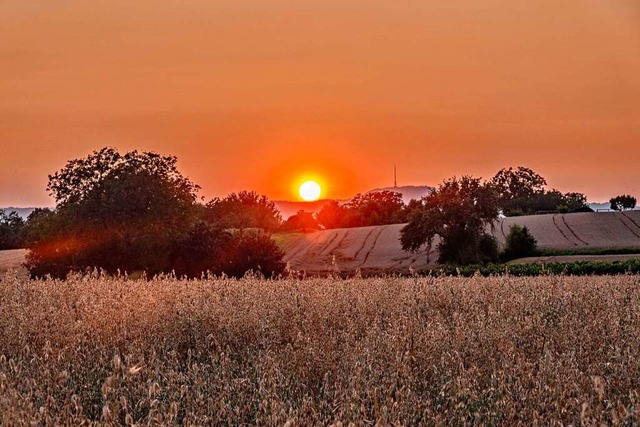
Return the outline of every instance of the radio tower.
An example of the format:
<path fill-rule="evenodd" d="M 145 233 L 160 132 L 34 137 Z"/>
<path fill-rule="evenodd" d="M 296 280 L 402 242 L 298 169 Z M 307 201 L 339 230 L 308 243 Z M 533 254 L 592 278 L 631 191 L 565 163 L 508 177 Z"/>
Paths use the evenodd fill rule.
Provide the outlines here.
<path fill-rule="evenodd" d="M 394 163 L 394 188 L 397 188 L 397 173 L 396 166 Z"/>

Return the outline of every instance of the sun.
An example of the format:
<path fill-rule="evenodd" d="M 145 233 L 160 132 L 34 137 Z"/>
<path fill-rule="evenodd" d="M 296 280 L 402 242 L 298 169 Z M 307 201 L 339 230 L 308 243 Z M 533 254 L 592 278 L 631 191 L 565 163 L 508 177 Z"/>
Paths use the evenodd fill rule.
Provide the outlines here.
<path fill-rule="evenodd" d="M 317 200 L 320 196 L 321 192 L 321 187 L 317 182 L 313 181 L 305 181 L 299 188 L 299 193 L 302 199 L 306 201 L 313 201 Z"/>

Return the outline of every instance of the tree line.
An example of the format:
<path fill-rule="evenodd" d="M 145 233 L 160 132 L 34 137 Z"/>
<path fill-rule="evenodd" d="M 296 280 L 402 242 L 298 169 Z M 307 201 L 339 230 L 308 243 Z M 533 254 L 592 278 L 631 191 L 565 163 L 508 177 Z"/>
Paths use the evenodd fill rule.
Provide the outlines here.
<path fill-rule="evenodd" d="M 512 226 L 507 236 L 504 250 L 500 254 L 496 239 L 486 231 L 488 227 L 493 227 L 500 214 L 507 216 L 555 212 L 593 212 L 586 204 L 586 197 L 580 193 L 562 193 L 557 190 L 546 190 L 547 181 L 528 167 L 501 169 L 491 180 L 486 181 L 468 176 L 446 180 L 434 191 L 423 199 L 421 206 L 412 213 L 406 226 L 402 228 L 400 238 L 403 249 L 414 253 L 424 247 L 429 251 L 438 237 L 439 263 L 465 265 L 508 260 L 533 255 L 537 242 L 526 227 Z M 617 210 L 635 207 L 635 199 L 629 196 L 622 196 L 611 199 L 611 208 Z"/>
<path fill-rule="evenodd" d="M 204 204 L 197 198 L 198 186 L 180 173 L 176 167 L 177 157 L 159 155 L 155 153 L 134 151 L 123 154 L 112 148 L 103 148 L 82 159 L 71 160 L 59 171 L 49 176 L 47 189 L 56 202 L 55 209 L 36 209 L 20 227 L 20 244 L 28 249 L 26 265 L 33 277 L 64 277 L 71 271 L 81 272 L 96 268 L 111 274 L 141 272 L 149 274 L 174 273 L 178 276 L 197 277 L 207 272 L 239 277 L 251 270 L 269 277 L 280 274 L 284 271 L 283 253 L 269 235 L 280 218 L 276 209 L 265 198 L 254 193 L 244 192 Z M 20 222 L 9 214 L 12 224 Z"/>
<path fill-rule="evenodd" d="M 35 209 L 25 222 L 17 213 L 0 212 L 0 249 L 28 248 L 27 265 L 33 277 L 48 275 L 63 277 L 70 272 L 98 268 L 110 273 L 144 271 L 151 275 L 172 272 L 180 276 L 197 277 L 206 272 L 240 277 L 251 269 L 270 277 L 284 272 L 283 253 L 271 238 L 271 233 L 406 223 L 400 236 L 404 250 L 414 251 L 433 243 L 435 236 L 440 236 L 440 261 L 464 264 L 496 260 L 498 244 L 483 230 L 502 213 L 507 216 L 552 212 L 588 211 L 585 195 L 545 189 L 546 179 L 525 167 L 502 169 L 489 181 L 466 177 L 445 181 L 427 197 L 404 204 L 401 193 L 389 190 L 359 194 L 347 202 L 328 201 L 317 214 L 301 211 L 284 221 L 274 203 L 264 196 L 251 191 L 243 191 L 205 202 L 197 197 L 199 186 L 182 175 L 176 167 L 177 157 L 134 151 L 123 154 L 112 148 L 103 148 L 84 158 L 71 160 L 60 170 L 49 176 L 47 190 L 57 203 L 55 209 Z M 532 242 L 528 230 L 515 229 L 512 235 L 514 252 L 502 256 L 513 257 L 526 251 Z M 624 195 L 611 199 L 611 208 L 619 210 L 635 207 L 635 198 Z"/>

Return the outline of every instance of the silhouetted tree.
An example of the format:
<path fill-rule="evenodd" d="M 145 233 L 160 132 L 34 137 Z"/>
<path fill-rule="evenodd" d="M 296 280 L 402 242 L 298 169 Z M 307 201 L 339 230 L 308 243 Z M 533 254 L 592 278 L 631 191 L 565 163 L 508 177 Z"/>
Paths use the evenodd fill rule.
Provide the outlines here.
<path fill-rule="evenodd" d="M 283 231 L 297 231 L 318 230 L 321 228 L 318 222 L 314 217 L 312 213 L 301 210 L 294 215 L 293 215 L 286 220 L 282 226 Z"/>
<path fill-rule="evenodd" d="M 347 204 L 347 208 L 350 212 L 352 217 L 351 221 L 355 223 L 353 226 L 361 226 L 380 225 L 397 223 L 401 223 L 406 220 L 403 200 L 401 193 L 387 190 L 358 194 Z"/>
<path fill-rule="evenodd" d="M 97 267 L 110 272 L 144 270 L 151 274 L 167 270 L 170 266 L 169 254 L 177 237 L 189 230 L 193 223 L 197 186 L 178 172 L 175 157 L 160 156 L 154 153 L 133 151 L 123 155 L 112 148 L 104 148 L 94 152 L 86 158 L 69 161 L 65 167 L 49 177 L 48 190 L 57 202 L 56 210 L 35 212 L 30 221 L 29 231 L 30 251 L 27 259 L 32 275 L 50 274 L 61 277 L 69 271 Z"/>
<path fill-rule="evenodd" d="M 635 209 L 637 201 L 636 198 L 630 195 L 621 195 L 610 199 L 610 205 L 612 210 L 620 211 L 630 209 Z"/>
<path fill-rule="evenodd" d="M 171 264 L 177 276 L 198 277 L 207 272 L 217 275 L 224 272 L 224 265 L 222 260 L 226 255 L 224 252 L 233 238 L 232 233 L 206 222 L 197 222 L 192 229 L 183 235 L 179 236 L 173 249 L 171 256 L 172 260 Z"/>
<path fill-rule="evenodd" d="M 531 234 L 526 226 L 520 226 L 515 224 L 510 227 L 509 232 L 506 237 L 505 247 L 503 253 L 504 259 L 509 260 L 531 256 L 535 255 L 537 248 L 537 242 L 534 236 Z"/>
<path fill-rule="evenodd" d="M 276 277 L 284 272 L 285 266 L 283 261 L 284 253 L 269 236 L 259 232 L 239 232 L 234 234 L 234 238 L 230 240 L 221 253 L 221 270 L 229 276 L 239 278 L 244 276 L 249 270 L 260 274 L 267 278 Z"/>
<path fill-rule="evenodd" d="M 564 194 L 561 206 L 565 206 L 569 212 L 574 212 L 588 208 L 587 203 L 587 198 L 584 194 L 576 192 L 569 192 Z M 592 211 L 591 208 L 587 210 Z"/>
<path fill-rule="evenodd" d="M 15 212 L 10 212 L 8 213 L 3 210 L 0 210 L 0 250 L 23 248 L 24 244 L 24 233 L 25 221 Z"/>
<path fill-rule="evenodd" d="M 24 235 L 25 245 L 32 246 L 45 239 L 53 234 L 52 228 L 54 225 L 55 212 L 51 209 L 47 208 L 35 208 L 29 215 L 25 224 L 24 231 Z"/>
<path fill-rule="evenodd" d="M 424 199 L 416 200 L 418 199 L 411 199 L 404 209 L 405 211 L 404 218 L 403 218 L 406 222 L 410 218 L 413 213 L 414 212 L 420 210 L 424 205 Z"/>
<path fill-rule="evenodd" d="M 341 228 L 347 226 L 346 224 L 347 208 L 336 201 L 332 200 L 325 204 L 320 210 L 316 216 L 316 221 L 326 229 Z"/>
<path fill-rule="evenodd" d="M 556 211 L 563 212 L 585 211 L 587 207 L 585 194 L 573 192 L 564 194 L 557 190 L 546 191 L 544 187 L 547 183 L 543 177 L 529 168 L 521 167 L 514 169 L 510 167 L 499 171 L 491 180 L 491 184 L 495 189 L 498 195 L 499 205 L 505 216 L 514 216 Z"/>
<path fill-rule="evenodd" d="M 404 250 L 417 252 L 425 243 L 429 250 L 436 235 L 440 236 L 441 241 L 438 247 L 440 253 L 439 262 L 465 264 L 481 262 L 487 257 L 482 252 L 481 245 L 486 225 L 491 224 L 497 219 L 498 211 L 498 201 L 494 188 L 490 184 L 482 183 L 480 179 L 465 176 L 460 179 L 453 178 L 442 183 L 438 188 L 425 198 L 425 204 L 421 209 L 414 211 L 408 223 L 401 231 L 401 243 Z M 484 241 L 484 247 L 489 246 Z"/>
<path fill-rule="evenodd" d="M 26 233 L 29 250 L 27 261 L 32 276 L 51 275 L 62 278 L 70 271 L 83 271 L 89 268 L 100 268 L 112 273 L 119 270 L 124 272 L 145 271 L 151 275 L 174 270 L 177 274 L 196 277 L 207 271 L 217 274 L 241 275 L 240 268 L 262 270 L 265 275 L 277 274 L 282 254 L 269 237 L 249 238 L 240 233 L 229 233 L 218 223 L 205 223 L 201 220 L 206 209 L 196 201 L 196 194 L 199 187 L 180 174 L 176 167 L 176 158 L 148 152 L 130 152 L 123 155 L 110 147 L 91 153 L 87 158 L 69 161 L 63 169 L 49 177 L 49 190 L 58 203 L 55 210 L 35 210 L 29 218 Z"/>
<path fill-rule="evenodd" d="M 281 216 L 274 203 L 265 196 L 251 191 L 242 191 L 238 193 L 233 193 L 222 199 L 214 199 L 207 204 L 207 212 L 206 216 L 208 221 L 218 224 L 224 228 L 233 228 L 237 229 L 254 228 L 258 228 L 272 232 L 277 230 L 280 226 L 282 222 Z"/>

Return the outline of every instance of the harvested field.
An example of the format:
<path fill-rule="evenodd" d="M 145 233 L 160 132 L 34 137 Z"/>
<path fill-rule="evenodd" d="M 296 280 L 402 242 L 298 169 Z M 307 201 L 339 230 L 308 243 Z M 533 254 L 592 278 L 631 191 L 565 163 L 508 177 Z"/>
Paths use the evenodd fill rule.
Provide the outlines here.
<path fill-rule="evenodd" d="M 438 257 L 435 245 L 429 255 L 424 250 L 415 254 L 403 252 L 399 240 L 401 224 L 381 226 L 327 230 L 309 234 L 288 235 L 287 245 L 283 247 L 286 252 L 285 260 L 296 270 L 302 270 L 312 273 L 320 273 L 336 267 L 344 272 L 353 272 L 359 269 L 365 273 L 392 271 L 407 272 L 410 267 L 417 269 L 433 266 Z M 622 212 L 559 214 L 513 217 L 501 219 L 492 230 L 488 229 L 502 246 L 511 225 L 515 224 L 527 226 L 536 238 L 541 249 L 561 250 L 576 249 L 598 249 L 640 247 L 640 211 Z"/>
<path fill-rule="evenodd" d="M 640 279 L 636 276 L 600 277 L 547 276 L 536 278 L 424 278 L 328 279 L 268 281 L 254 279 L 232 280 L 180 281 L 171 278 L 145 281 L 75 276 L 66 281 L 29 281 L 7 276 L 0 282 L 0 425 L 78 425 L 96 422 L 111 425 L 327 425 L 334 423 L 365 425 L 634 425 L 640 422 Z"/>
<path fill-rule="evenodd" d="M 26 274 L 26 271 L 22 265 L 25 260 L 26 250 L 20 249 L 14 250 L 4 250 L 0 251 L 0 276 L 6 272 L 11 269 L 17 271 L 21 274 Z"/>
<path fill-rule="evenodd" d="M 640 211 L 633 211 L 629 212 L 615 212 L 560 214 L 516 217 L 504 218 L 499 225 L 501 233 L 493 233 L 500 243 L 504 243 L 504 236 L 502 232 L 507 233 L 512 224 L 526 225 L 536 238 L 541 249 L 552 249 L 556 250 L 571 249 L 591 249 L 619 247 L 635 247 L 640 246 Z"/>

